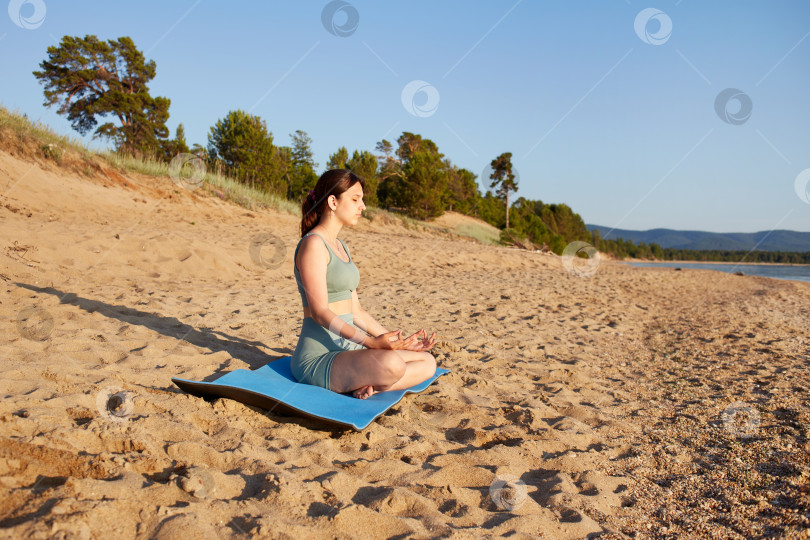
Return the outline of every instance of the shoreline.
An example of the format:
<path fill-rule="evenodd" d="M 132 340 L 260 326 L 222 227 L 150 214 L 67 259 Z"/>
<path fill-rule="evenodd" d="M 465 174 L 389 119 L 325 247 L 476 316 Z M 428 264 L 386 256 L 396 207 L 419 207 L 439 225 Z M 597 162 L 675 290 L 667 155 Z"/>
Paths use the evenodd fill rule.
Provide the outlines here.
<path fill-rule="evenodd" d="M 780 266 L 787 266 L 810 267 L 810 264 L 788 263 L 753 262 L 748 263 L 744 262 L 740 263 L 727 261 L 706 261 L 684 260 L 668 261 L 670 260 L 656 260 L 634 259 L 615 260 L 615 262 L 626 263 L 672 264 L 684 263 L 685 264 L 709 264 L 744 265 Z"/>

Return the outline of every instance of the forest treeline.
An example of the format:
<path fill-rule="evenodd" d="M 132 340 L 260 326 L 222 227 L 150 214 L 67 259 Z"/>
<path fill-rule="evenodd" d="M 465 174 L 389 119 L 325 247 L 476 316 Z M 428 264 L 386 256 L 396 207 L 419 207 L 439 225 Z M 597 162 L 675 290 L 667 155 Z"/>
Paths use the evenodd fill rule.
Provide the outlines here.
<path fill-rule="evenodd" d="M 103 42 L 93 35 L 83 37 L 64 36 L 58 46 L 48 46 L 48 57 L 33 74 L 44 86 L 45 106 L 59 105 L 58 113 L 66 115 L 77 132 L 110 139 L 119 153 L 169 162 L 178 155 L 189 154 L 204 160 L 209 170 L 261 190 L 298 202 L 316 185 L 320 165 L 314 161 L 311 138 L 303 129 L 291 134 L 289 145 L 279 144 L 263 118 L 241 110 L 232 110 L 210 127 L 205 145 L 188 146 L 182 122 L 171 137 L 167 124 L 171 99 L 149 95 L 148 83 L 156 76 L 155 61 L 147 61 L 129 36 Z M 520 197 L 513 201 L 509 196 L 519 190 L 509 151 L 493 157 L 483 178 L 455 164 L 440 151 L 435 142 L 416 133 L 404 132 L 394 141 L 380 140 L 373 150 L 336 148 L 323 168 L 349 168 L 365 180 L 365 204 L 399 212 L 417 219 L 430 219 L 450 210 L 482 219 L 501 230 L 501 242 L 561 254 L 568 244 L 577 240 L 591 243 L 597 250 L 622 258 L 713 260 L 738 260 L 739 252 L 674 250 L 623 240 L 604 240 L 588 231 L 582 218 L 565 204 L 549 204 Z M 810 254 L 758 252 L 746 255 L 747 260 L 774 262 L 810 262 Z M 118 120 L 98 125 L 98 120 L 107 116 Z M 477 179 L 487 191 L 481 193 Z"/>
<path fill-rule="evenodd" d="M 593 231 L 591 243 L 600 251 L 609 252 L 620 258 L 628 257 L 641 259 L 671 261 L 692 261 L 750 263 L 810 264 L 810 252 L 770 251 L 721 250 L 703 250 L 664 248 L 654 243 L 647 244 L 643 243 L 635 244 L 631 241 L 620 239 L 606 241 L 601 239 L 598 231 Z"/>

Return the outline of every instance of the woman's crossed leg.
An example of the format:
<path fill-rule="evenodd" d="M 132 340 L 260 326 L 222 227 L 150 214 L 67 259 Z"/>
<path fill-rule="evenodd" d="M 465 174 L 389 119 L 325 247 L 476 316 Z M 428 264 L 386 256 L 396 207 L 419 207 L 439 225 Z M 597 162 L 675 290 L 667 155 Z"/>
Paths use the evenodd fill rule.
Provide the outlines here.
<path fill-rule="evenodd" d="M 362 349 L 342 352 L 335 356 L 331 370 L 330 381 L 331 390 L 340 393 L 352 391 L 355 398 L 365 399 L 376 392 L 405 389 L 422 382 L 434 375 L 436 368 L 435 358 L 428 352 L 382 349 Z"/>

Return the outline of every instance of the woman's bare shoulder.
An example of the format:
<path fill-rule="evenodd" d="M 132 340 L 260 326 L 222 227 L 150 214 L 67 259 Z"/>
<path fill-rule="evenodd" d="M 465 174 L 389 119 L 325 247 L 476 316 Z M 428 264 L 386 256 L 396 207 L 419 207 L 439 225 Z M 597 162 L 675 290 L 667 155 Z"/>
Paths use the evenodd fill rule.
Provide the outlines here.
<path fill-rule="evenodd" d="M 328 262 L 329 256 L 326 246 L 323 240 L 318 236 L 317 232 L 312 232 L 300 240 L 300 244 L 298 250 L 298 259 L 301 260 L 305 259 L 310 260 L 316 258 L 315 260 L 323 260 Z"/>

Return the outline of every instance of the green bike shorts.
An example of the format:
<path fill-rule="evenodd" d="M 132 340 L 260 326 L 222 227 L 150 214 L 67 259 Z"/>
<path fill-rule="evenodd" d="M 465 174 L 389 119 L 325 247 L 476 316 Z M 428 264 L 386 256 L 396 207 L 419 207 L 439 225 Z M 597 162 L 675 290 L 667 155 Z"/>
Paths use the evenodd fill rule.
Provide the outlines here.
<path fill-rule="evenodd" d="M 335 357 L 341 352 L 349 350 L 361 350 L 367 348 L 332 332 L 317 323 L 310 316 L 303 319 L 302 328 L 298 343 L 290 363 L 291 370 L 293 375 L 299 383 L 315 385 L 331 390 L 330 381 L 332 365 Z M 353 325 L 353 313 L 347 313 L 338 315 L 344 322 Z"/>

